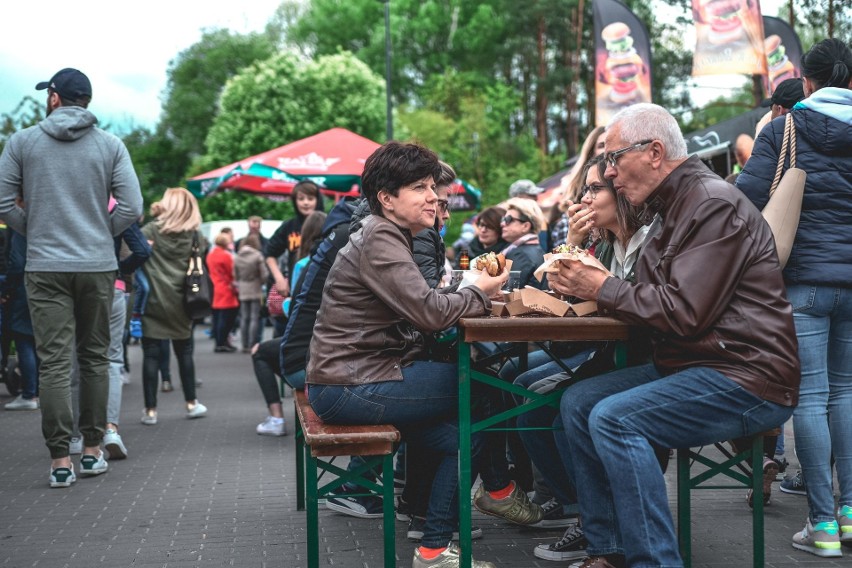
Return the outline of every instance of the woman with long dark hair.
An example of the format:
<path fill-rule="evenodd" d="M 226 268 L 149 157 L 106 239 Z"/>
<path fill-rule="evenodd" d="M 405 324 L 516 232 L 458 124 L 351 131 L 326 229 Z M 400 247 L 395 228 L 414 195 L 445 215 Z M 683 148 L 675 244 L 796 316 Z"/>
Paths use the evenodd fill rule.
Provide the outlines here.
<path fill-rule="evenodd" d="M 802 373 L 798 405 L 793 414 L 796 452 L 807 488 L 809 515 L 804 529 L 793 536 L 793 546 L 821 557 L 841 557 L 841 541 L 852 543 L 852 335 L 852 217 L 852 50 L 840 39 L 827 39 L 817 43 L 802 58 L 805 99 L 795 105 L 791 112 L 796 129 L 798 167 L 807 173 L 800 220 L 792 251 L 783 273 L 789 299 L 793 307 Z M 786 117 L 778 117 L 762 130 L 756 141 L 752 155 L 737 180 L 737 186 L 761 209 L 766 204 L 781 148 Z M 834 455 L 840 495 L 837 510 L 832 487 L 831 455 Z"/>

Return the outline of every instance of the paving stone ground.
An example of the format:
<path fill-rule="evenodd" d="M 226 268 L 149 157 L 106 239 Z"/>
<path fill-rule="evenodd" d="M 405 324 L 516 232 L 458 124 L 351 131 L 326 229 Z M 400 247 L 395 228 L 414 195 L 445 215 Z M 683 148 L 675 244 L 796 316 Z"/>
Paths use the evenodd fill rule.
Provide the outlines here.
<path fill-rule="evenodd" d="M 280 438 L 258 436 L 254 429 L 267 412 L 247 354 L 214 354 L 212 344 L 199 329 L 196 338 L 197 375 L 204 381 L 197 397 L 209 407 L 208 417 L 192 421 L 184 418 L 181 389 L 174 369 L 176 391 L 159 395 L 159 425 L 140 425 L 143 403 L 141 383 L 141 348 L 131 345 L 132 382 L 124 388 L 121 433 L 129 450 L 128 460 L 112 462 L 106 475 L 80 480 L 68 490 L 48 488 L 49 458 L 40 433 L 40 412 L 0 412 L 0 568 L 182 567 L 306 567 L 305 514 L 296 510 L 293 435 Z M 700 568 L 751 567 L 751 518 L 743 490 L 701 491 L 693 497 L 693 566 Z M 362 520 L 320 510 L 322 566 L 377 568 L 383 566 L 381 520 Z M 790 536 L 802 528 L 807 514 L 806 498 L 780 493 L 776 487 L 766 514 L 766 566 L 773 568 L 804 567 L 852 567 L 852 548 L 844 548 L 845 558 L 829 561 L 791 548 Z M 537 531 L 520 528 L 474 513 L 474 522 L 485 530 L 484 538 L 474 542 L 474 556 L 502 567 L 564 567 L 569 564 L 537 560 L 531 553 L 536 544 L 558 540 L 562 531 Z M 414 545 L 405 539 L 405 524 L 396 523 L 398 567 L 410 566 Z M 288 427 L 293 430 L 292 398 L 284 402 Z M 673 471 L 667 474 L 672 504 L 675 500 Z M 4 390 L 0 395 L 0 405 L 11 399 Z"/>

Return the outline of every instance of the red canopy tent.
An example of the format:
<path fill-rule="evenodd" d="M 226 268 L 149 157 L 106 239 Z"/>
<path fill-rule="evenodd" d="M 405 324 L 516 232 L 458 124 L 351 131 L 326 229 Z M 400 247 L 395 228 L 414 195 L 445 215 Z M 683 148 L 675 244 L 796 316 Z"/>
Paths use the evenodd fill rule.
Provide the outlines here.
<path fill-rule="evenodd" d="M 358 194 L 361 174 L 367 157 L 378 148 L 379 144 L 343 128 L 334 128 L 219 168 L 192 178 L 188 182 L 188 188 L 200 198 L 220 190 L 233 189 L 268 195 L 289 195 L 297 182 L 306 179 L 314 180 L 322 189 L 324 194 L 336 196 Z"/>

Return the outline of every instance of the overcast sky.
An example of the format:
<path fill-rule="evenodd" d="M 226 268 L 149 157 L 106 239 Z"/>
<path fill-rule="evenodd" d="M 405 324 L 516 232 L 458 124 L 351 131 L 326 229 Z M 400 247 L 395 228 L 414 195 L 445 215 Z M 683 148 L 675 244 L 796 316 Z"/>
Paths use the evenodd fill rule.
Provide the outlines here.
<path fill-rule="evenodd" d="M 2 0 L 0 19 L 4 24 L 0 39 L 0 113 L 11 112 L 26 94 L 42 100 L 45 94 L 34 90 L 35 84 L 48 79 L 62 67 L 75 67 L 87 74 L 93 85 L 93 99 L 90 108 L 102 122 L 108 122 L 125 131 L 134 125 L 153 126 L 157 121 L 161 107 L 160 96 L 165 86 L 167 65 L 178 53 L 198 41 L 204 28 L 226 28 L 242 33 L 262 30 L 281 0 L 145 0 L 140 2 L 93 0 L 77 3 L 54 0 Z"/>
<path fill-rule="evenodd" d="M 33 95 L 41 101 L 45 93 L 33 90 L 37 82 L 47 80 L 62 67 L 75 67 L 87 74 L 93 83 L 93 101 L 90 108 L 103 123 L 110 123 L 120 135 L 137 125 L 152 126 L 156 124 L 161 106 L 160 97 L 165 86 L 168 63 L 181 51 L 198 41 L 204 28 L 226 28 L 242 33 L 262 30 L 281 0 L 145 0 L 140 2 L 92 0 L 75 4 L 56 0 L 1 0 L 0 19 L 4 24 L 0 41 L 0 113 L 11 112 L 25 95 Z M 730 86 L 744 80 L 742 76 L 718 76 L 713 78 L 702 78 L 701 83 L 716 86 Z M 694 99 L 699 103 L 726 93 L 712 87 L 694 91 Z M 783 0 L 762 0 L 763 14 L 775 15 Z"/>

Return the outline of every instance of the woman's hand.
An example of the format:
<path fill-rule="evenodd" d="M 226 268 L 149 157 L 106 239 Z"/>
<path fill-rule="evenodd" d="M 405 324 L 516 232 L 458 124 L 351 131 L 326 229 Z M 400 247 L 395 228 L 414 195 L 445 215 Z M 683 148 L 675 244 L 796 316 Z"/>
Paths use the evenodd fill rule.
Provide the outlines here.
<path fill-rule="evenodd" d="M 594 212 L 590 210 L 582 203 L 571 204 L 566 212 L 569 220 L 569 230 L 567 239 L 567 243 L 582 247 L 593 227 L 593 222 Z"/>
<path fill-rule="evenodd" d="M 509 278 L 509 272 L 507 268 L 504 268 L 503 272 L 497 276 L 493 277 L 484 271 L 481 274 L 473 284 L 480 289 L 489 297 L 493 297 L 497 295 Z"/>

